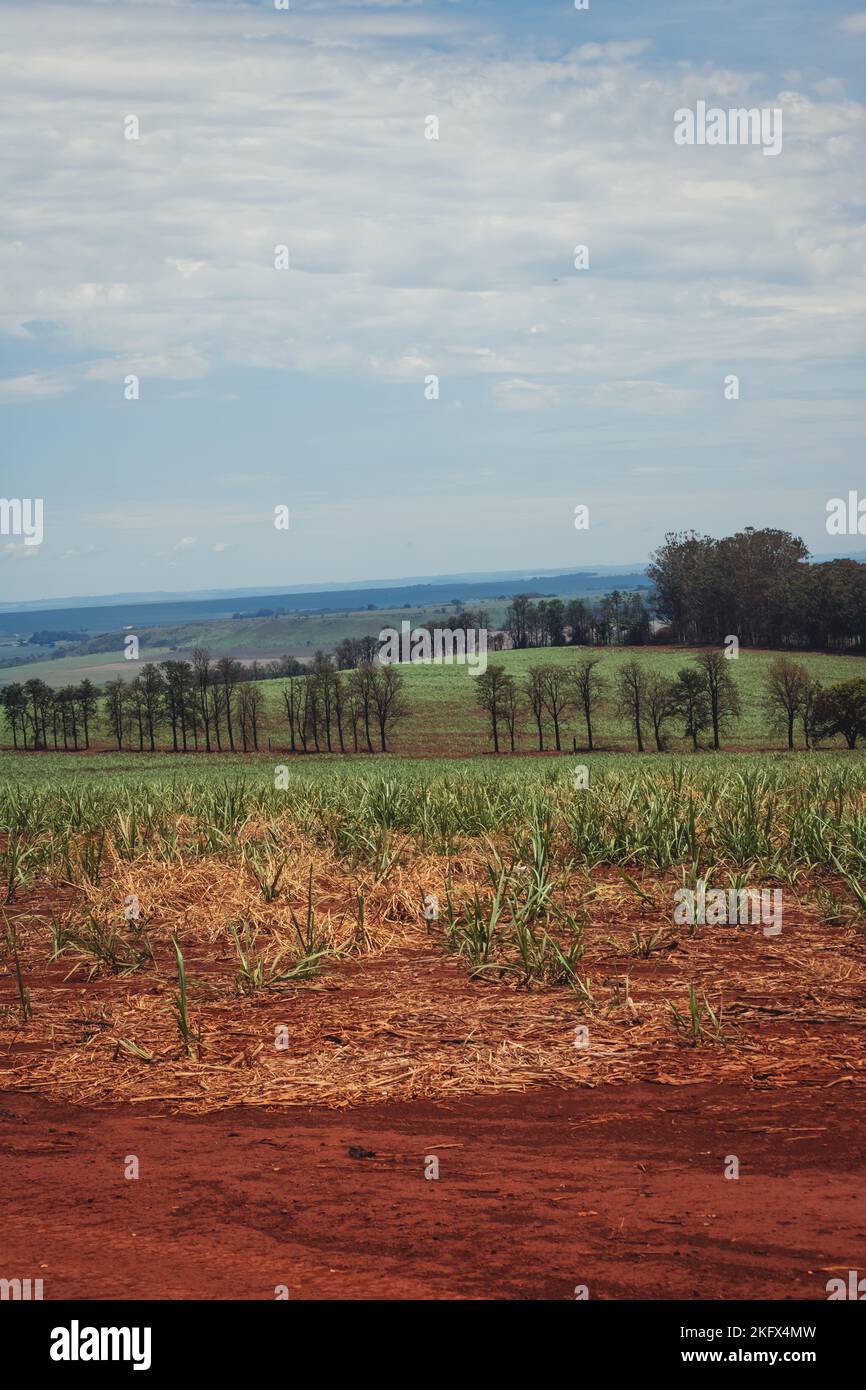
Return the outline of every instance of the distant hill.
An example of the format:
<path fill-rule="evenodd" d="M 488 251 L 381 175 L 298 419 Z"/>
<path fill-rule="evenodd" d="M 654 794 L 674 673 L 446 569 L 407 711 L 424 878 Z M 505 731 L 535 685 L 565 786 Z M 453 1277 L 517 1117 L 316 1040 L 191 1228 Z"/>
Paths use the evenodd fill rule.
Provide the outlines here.
<path fill-rule="evenodd" d="M 649 587 L 644 569 L 615 573 L 592 570 L 555 574 L 544 572 L 529 576 L 521 573 L 485 579 L 450 577 L 389 587 L 374 586 L 310 590 L 300 592 L 259 590 L 203 598 L 192 596 L 175 600 L 143 601 L 130 598 L 120 603 L 98 606 L 85 602 L 80 606 L 0 611 L 0 637 L 29 636 L 38 622 L 39 629 L 78 629 L 92 636 L 113 631 L 232 619 L 237 614 L 248 616 L 263 613 L 334 613 L 447 604 L 456 599 L 470 606 L 524 592 L 540 595 L 576 596 L 606 593 L 613 589 L 628 590 Z"/>

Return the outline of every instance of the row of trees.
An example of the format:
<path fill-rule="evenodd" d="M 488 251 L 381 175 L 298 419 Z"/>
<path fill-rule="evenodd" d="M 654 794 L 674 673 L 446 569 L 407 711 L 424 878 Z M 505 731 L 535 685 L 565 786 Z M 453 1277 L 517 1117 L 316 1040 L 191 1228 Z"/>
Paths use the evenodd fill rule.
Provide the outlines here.
<path fill-rule="evenodd" d="M 226 656 L 214 662 L 203 648 L 191 660 L 145 664 L 134 681 L 110 680 L 102 695 L 89 680 L 54 691 L 39 679 L 4 687 L 0 700 L 16 748 L 88 748 L 97 723 L 103 721 L 118 749 L 155 750 L 161 738 L 170 736 L 172 751 L 259 751 L 265 719 L 263 690 L 240 663 Z M 704 743 L 719 750 L 722 736 L 743 713 L 731 666 L 722 652 L 708 649 L 669 678 L 633 658 L 619 665 L 612 680 L 603 673 L 601 655 L 587 652 L 575 665 L 538 664 L 521 681 L 496 662 L 471 682 L 479 708 L 486 714 L 495 753 L 507 742 L 513 752 L 526 721 L 534 725 L 539 750 L 561 749 L 575 719 L 584 725 L 587 751 L 592 751 L 599 715 L 609 710 L 628 723 L 640 753 L 650 744 L 663 752 L 675 726 L 696 750 Z M 394 728 L 409 714 L 400 667 L 369 660 L 342 672 L 331 657 L 319 652 L 303 675 L 290 674 L 282 684 L 281 699 L 292 752 L 387 752 Z M 783 655 L 771 662 L 763 686 L 762 707 L 770 729 L 784 734 L 792 750 L 798 725 L 806 746 L 840 734 L 851 749 L 866 735 L 866 680 L 857 678 L 823 687 L 803 664 Z"/>
<path fill-rule="evenodd" d="M 488 720 L 494 752 L 499 752 L 506 738 L 513 753 L 519 729 L 526 719 L 534 723 L 540 752 L 545 750 L 545 737 L 559 752 L 571 721 L 578 718 L 585 728 L 587 751 L 594 750 L 594 732 L 602 711 L 611 710 L 630 725 L 638 752 L 644 752 L 650 739 L 658 752 L 666 749 L 674 722 L 696 750 L 704 743 L 719 750 L 722 736 L 742 714 L 741 698 L 728 661 L 720 651 L 702 651 L 672 679 L 649 669 L 635 658 L 620 665 L 612 683 L 600 669 L 602 656 L 588 654 L 573 666 L 539 665 L 532 667 L 521 683 L 500 664 L 491 663 L 475 683 L 475 699 Z M 789 750 L 794 748 L 795 728 L 801 724 L 805 747 L 841 733 L 850 749 L 866 734 L 866 679 L 853 679 L 824 688 L 802 664 L 782 655 L 769 666 L 762 693 L 762 707 L 770 729 L 785 733 Z"/>
<path fill-rule="evenodd" d="M 6 686 L 0 693 L 0 702 L 16 748 L 88 749 L 97 724 L 101 721 L 118 749 L 155 750 L 163 737 L 170 738 L 172 751 L 243 752 L 259 750 L 264 723 L 264 695 L 258 683 L 265 668 L 246 667 L 229 656 L 213 661 L 207 649 L 197 649 L 191 662 L 180 660 L 146 663 L 132 682 L 117 678 L 108 682 L 102 695 L 89 680 L 56 691 L 39 679 Z M 287 676 L 281 693 L 293 751 L 374 751 L 374 739 L 385 752 L 392 731 L 407 712 L 400 669 L 366 660 L 348 674 L 338 671 L 333 659 L 318 652 L 310 668 L 291 661 L 291 669 L 268 673 Z"/>
<path fill-rule="evenodd" d="M 692 532 L 667 534 L 664 544 L 653 554 L 648 573 L 655 590 L 654 604 L 658 617 L 670 625 L 672 640 L 689 645 L 720 645 L 728 635 L 737 635 L 743 645 L 780 648 L 866 650 L 866 565 L 845 559 L 818 564 L 806 564 L 809 552 L 801 539 L 781 530 L 747 528 L 740 533 L 718 540 Z"/>

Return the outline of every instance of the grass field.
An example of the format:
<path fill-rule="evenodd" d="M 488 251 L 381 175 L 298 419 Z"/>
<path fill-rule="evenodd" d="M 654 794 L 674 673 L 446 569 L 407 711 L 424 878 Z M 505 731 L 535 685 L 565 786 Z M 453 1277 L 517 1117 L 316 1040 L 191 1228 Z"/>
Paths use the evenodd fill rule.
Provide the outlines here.
<path fill-rule="evenodd" d="M 396 727 L 389 744 L 394 754 L 416 756 L 470 756 L 492 750 L 486 718 L 477 708 L 469 666 L 407 664 L 402 666 L 409 716 Z M 761 703 L 765 674 L 777 652 L 741 650 L 738 661 L 730 663 L 742 705 L 742 715 L 723 736 L 723 747 L 736 750 L 782 749 L 785 740 L 769 729 Z M 641 647 L 603 649 L 601 670 L 612 690 L 619 667 L 634 656 L 649 669 L 673 678 L 694 654 L 681 648 Z M 540 662 L 568 666 L 577 663 L 588 648 L 552 648 L 488 654 L 488 661 L 502 663 L 521 683 L 532 666 Z M 866 674 L 866 658 L 807 653 L 795 656 L 824 684 Z M 593 725 L 596 750 L 625 751 L 634 750 L 634 733 L 608 700 Z M 270 738 L 273 749 L 288 748 L 289 741 L 281 694 L 283 681 L 261 682 L 266 704 L 262 743 L 265 748 Z M 83 664 L 66 672 L 65 680 L 80 680 L 87 674 L 101 682 L 117 674 L 134 675 L 141 666 L 119 658 L 116 667 L 88 668 L 84 664 L 96 658 L 68 658 Z M 573 713 L 564 724 L 563 751 L 583 748 L 586 731 L 581 718 Z M 527 711 L 518 733 L 517 752 L 530 753 L 538 750 L 535 726 Z M 674 720 L 668 725 L 670 751 L 689 751 L 691 746 Z M 39 668 L 45 680 L 65 663 L 57 661 Z M 97 734 L 100 746 L 110 746 L 106 729 Z M 545 752 L 554 747 L 550 730 L 545 737 Z M 644 731 L 648 748 L 653 745 L 649 723 Z M 13 677 L 22 681 L 29 668 L 21 668 Z M 841 736 L 831 746 L 844 746 Z M 392 615 L 398 629 L 400 616 Z"/>

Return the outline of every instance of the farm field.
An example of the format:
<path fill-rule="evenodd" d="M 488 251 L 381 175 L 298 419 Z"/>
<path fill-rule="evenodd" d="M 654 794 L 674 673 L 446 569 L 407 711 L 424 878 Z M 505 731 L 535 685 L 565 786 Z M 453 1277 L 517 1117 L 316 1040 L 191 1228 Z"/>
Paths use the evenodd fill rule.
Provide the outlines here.
<path fill-rule="evenodd" d="M 46 1191 L 61 1155 L 70 1155 L 72 1187 L 85 1201 L 101 1142 L 146 1155 L 168 1185 L 148 1240 L 169 1297 L 216 1294 L 209 1273 L 218 1242 L 243 1262 L 248 1221 L 290 1237 L 286 1280 L 301 1296 L 568 1297 L 590 1259 L 600 1297 L 822 1297 L 827 1268 L 857 1260 L 839 1234 L 866 1215 L 857 1134 L 866 1064 L 866 757 L 830 751 L 816 755 L 593 756 L 588 789 L 576 790 L 570 759 L 294 759 L 285 791 L 274 788 L 274 759 L 111 755 L 3 755 L 0 800 L 5 945 L 0 983 L 0 1041 L 8 1153 L 20 1153 L 35 1122 L 46 1132 L 24 1171 Z M 93 1242 L 94 1227 L 55 1219 L 33 1223 L 60 1295 L 74 1278 L 79 1296 L 140 1297 L 142 1273 L 120 1290 Z M 766 931 L 767 917 L 729 922 L 676 920 L 677 892 L 709 889 L 779 893 L 781 932 Z M 466 1274 L 463 1256 L 479 1211 L 503 1234 L 510 1266 L 543 1235 L 558 1251 L 544 1271 L 506 1278 L 498 1245 Z M 362 1261 L 373 1247 L 349 1217 L 345 1245 L 330 1229 L 363 1196 L 381 1227 L 382 1260 L 370 1271 Z M 201 1272 L 165 1259 L 172 1210 L 186 1210 Z M 217 1225 L 190 1156 L 203 1141 L 225 1187 Z M 723 1258 L 701 1289 L 674 1256 L 724 1240 Z M 821 1217 L 829 1143 L 836 1130 L 834 1239 Z M 309 1219 L 301 1217 L 297 1173 L 310 1167 L 323 1200 Z M 420 1292 L 430 1255 L 425 1233 L 447 1251 L 439 1275 Z M 735 1154 L 752 1184 L 725 1182 L 724 1162 Z M 424 1181 L 429 1157 L 442 1165 L 438 1182 Z M 149 1188 L 126 1198 L 131 1221 Z M 794 1205 L 804 1214 L 799 1232 L 787 1228 Z"/>
<path fill-rule="evenodd" d="M 389 738 L 389 749 L 396 755 L 428 757 L 464 757 L 492 752 L 487 719 L 478 708 L 474 694 L 474 677 L 466 665 L 406 663 L 400 666 L 408 713 Z M 618 671 L 627 660 L 636 659 L 648 670 L 672 678 L 696 656 L 689 648 L 654 647 L 556 648 L 488 653 L 488 661 L 500 663 L 522 683 L 533 665 L 575 666 L 588 652 L 601 655 L 600 669 L 611 696 Z M 731 666 L 743 713 L 722 736 L 723 749 L 750 751 L 783 749 L 784 739 L 769 728 L 762 705 L 763 683 L 768 669 L 779 652 L 745 649 Z M 12 668 L 0 681 L 22 681 L 33 673 L 54 685 L 89 677 L 97 683 L 120 676 L 133 678 L 147 660 L 163 660 L 171 653 L 159 651 L 150 656 L 145 650 L 141 662 L 125 661 L 120 653 L 112 664 L 109 656 L 68 658 L 32 667 Z M 284 680 L 261 681 L 264 700 L 260 746 L 287 751 L 289 740 L 282 695 Z M 866 657 L 797 652 L 793 658 L 826 685 L 866 674 Z M 634 735 L 627 720 L 619 715 L 609 697 L 594 720 L 594 744 L 598 751 L 633 751 Z M 581 750 L 586 743 L 585 727 L 577 711 L 570 713 L 563 723 L 563 751 Z M 539 746 L 534 722 L 526 709 L 518 723 L 517 753 L 536 753 Z M 674 719 L 666 727 L 669 751 L 691 753 L 691 745 Z M 95 730 L 94 743 L 97 748 L 112 748 L 104 722 Z M 545 752 L 555 746 L 548 721 L 545 734 Z M 164 726 L 160 735 L 163 748 L 169 735 Z M 839 736 L 827 747 L 845 747 Z M 9 747 L 9 731 L 2 731 L 0 738 Z M 646 727 L 647 747 L 652 744 L 651 727 Z M 399 631 L 400 615 L 395 613 L 392 620 Z"/>
<path fill-rule="evenodd" d="M 141 642 L 141 661 L 154 661 L 191 656 L 196 647 L 207 647 L 215 658 L 227 654 L 246 662 L 273 660 L 285 655 L 308 660 L 318 648 L 330 653 L 343 638 L 378 634 L 382 627 L 397 626 L 406 618 L 416 625 L 443 623 L 444 615 L 455 610 L 438 605 L 434 607 L 407 607 L 325 613 L 308 613 L 196 623 L 166 624 L 151 628 L 138 626 L 133 629 Z M 0 667 L 0 682 L 41 678 L 54 687 L 88 677 L 96 683 L 119 676 L 132 680 L 140 665 L 124 658 L 122 641 L 118 640 L 115 649 L 30 662 L 15 667 Z M 508 603 L 494 601 L 487 609 L 492 623 L 501 622 Z M 9 655 L 22 656 L 24 648 L 8 647 Z"/>

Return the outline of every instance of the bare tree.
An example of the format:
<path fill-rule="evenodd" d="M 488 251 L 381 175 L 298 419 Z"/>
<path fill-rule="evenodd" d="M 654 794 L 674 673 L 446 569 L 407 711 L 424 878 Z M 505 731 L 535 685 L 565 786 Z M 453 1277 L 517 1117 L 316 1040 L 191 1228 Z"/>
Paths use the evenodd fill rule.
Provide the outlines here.
<path fill-rule="evenodd" d="M 640 662 L 633 658 L 621 667 L 617 675 L 616 687 L 617 691 L 617 709 L 621 716 L 631 722 L 635 732 L 638 752 L 644 752 L 642 721 L 645 716 L 648 696 L 648 675 Z"/>
<path fill-rule="evenodd" d="M 206 752 L 211 753 L 211 743 L 210 734 L 211 716 L 209 699 L 211 682 L 210 655 L 207 649 L 198 648 L 194 650 L 192 659 L 198 706 L 204 730 Z"/>
<path fill-rule="evenodd" d="M 699 653 L 695 660 L 703 673 L 706 690 L 710 706 L 710 714 L 713 733 L 713 746 L 717 751 L 720 747 L 720 730 L 731 720 L 740 716 L 741 707 L 737 688 L 730 671 L 730 661 L 718 648 Z"/>
<path fill-rule="evenodd" d="M 522 696 L 515 680 L 511 677 L 504 684 L 501 701 L 502 717 L 508 730 L 511 753 L 515 752 L 517 725 L 523 710 Z"/>
<path fill-rule="evenodd" d="M 676 713 L 676 706 L 672 683 L 656 671 L 648 676 L 646 692 L 646 709 L 652 724 L 657 751 L 664 751 L 666 744 L 666 737 L 664 733 L 664 724 Z"/>
<path fill-rule="evenodd" d="M 593 720 L 603 700 L 607 684 L 604 678 L 596 669 L 602 660 L 601 656 L 586 656 L 572 669 L 572 677 L 575 688 L 577 702 L 582 711 L 587 733 L 588 751 L 593 751 Z"/>
<path fill-rule="evenodd" d="M 544 695 L 544 668 L 539 666 L 531 667 L 527 677 L 525 686 L 529 707 L 536 724 L 539 751 L 544 751 L 544 729 L 543 722 L 546 711 Z"/>
<path fill-rule="evenodd" d="M 387 739 L 393 730 L 395 724 L 409 713 L 403 694 L 403 676 L 396 665 L 373 665 L 372 700 L 379 728 L 381 751 L 387 752 Z"/>
<path fill-rule="evenodd" d="M 233 711 L 235 690 L 243 674 L 243 668 L 238 661 L 229 656 L 223 656 L 217 663 L 216 672 L 223 689 L 223 700 L 229 743 L 231 751 L 235 751 L 233 728 Z"/>
<path fill-rule="evenodd" d="M 562 725 L 572 711 L 574 702 L 572 673 L 564 666 L 550 664 L 540 668 L 542 673 L 540 685 L 544 707 L 553 725 L 556 751 L 561 751 L 561 733 Z"/>
<path fill-rule="evenodd" d="M 289 726 L 291 751 L 296 753 L 296 732 L 300 716 L 302 696 L 302 683 L 305 677 L 290 677 L 282 688 L 282 697 Z"/>
<path fill-rule="evenodd" d="M 373 685 L 375 678 L 375 672 L 373 662 L 364 660 L 351 673 L 348 684 L 352 697 L 356 703 L 359 721 L 363 725 L 368 753 L 372 753 L 371 725 L 374 717 L 373 704 Z"/>
<path fill-rule="evenodd" d="M 490 721 L 491 734 L 495 753 L 499 754 L 499 724 L 506 721 L 506 707 L 510 698 L 507 693 L 509 685 L 514 686 L 514 677 L 507 673 L 503 665 L 491 662 L 484 673 L 474 678 L 474 694 L 480 709 L 486 713 Z"/>
<path fill-rule="evenodd" d="M 787 749 L 794 750 L 794 729 L 797 718 L 802 712 L 804 700 L 811 684 L 809 673 L 805 666 L 785 656 L 778 656 L 771 664 L 765 677 L 763 705 L 772 728 L 787 731 Z M 815 697 L 812 693 L 811 698 L 813 714 Z"/>

